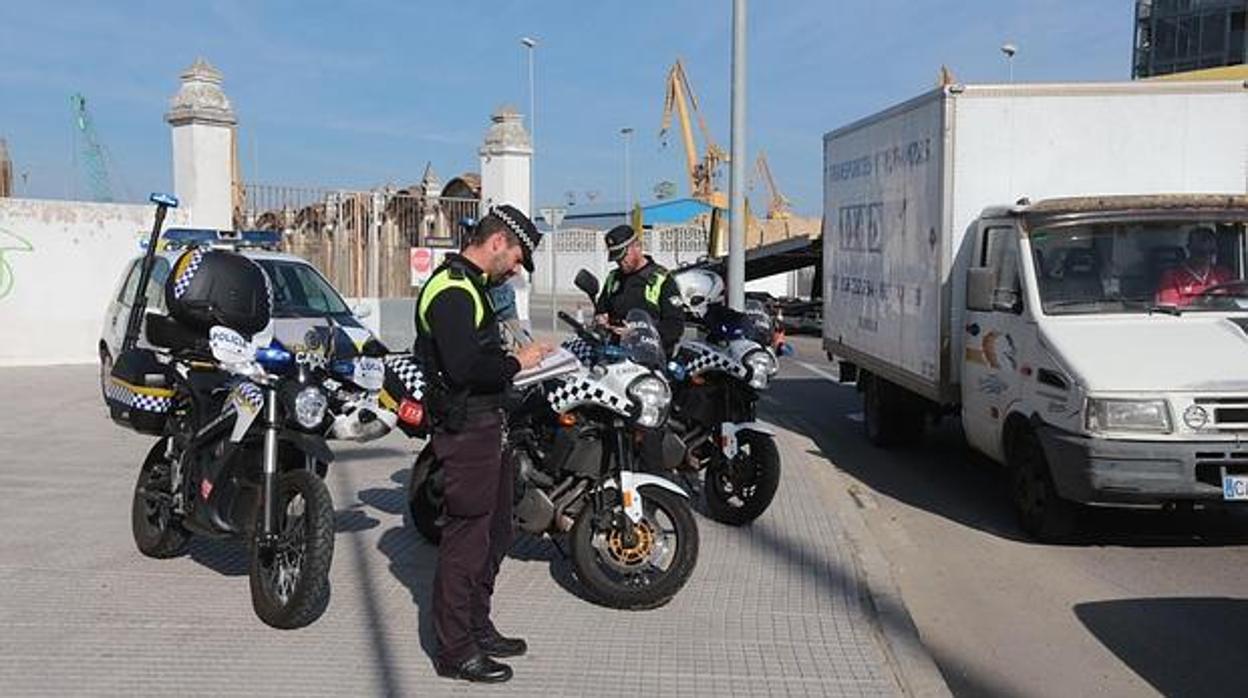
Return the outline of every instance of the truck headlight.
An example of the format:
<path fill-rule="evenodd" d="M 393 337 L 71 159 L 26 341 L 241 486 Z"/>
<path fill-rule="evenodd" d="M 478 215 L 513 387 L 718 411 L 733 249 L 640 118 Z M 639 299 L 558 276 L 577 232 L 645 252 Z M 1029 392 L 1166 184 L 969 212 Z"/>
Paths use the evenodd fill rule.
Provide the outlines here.
<path fill-rule="evenodd" d="M 1085 424 L 1088 431 L 1094 433 L 1121 432 L 1138 432 L 1166 434 L 1172 432 L 1172 427 L 1168 405 L 1165 400 L 1146 400 L 1087 398 Z"/>
<path fill-rule="evenodd" d="M 309 386 L 304 388 L 297 393 L 294 400 L 294 415 L 298 424 L 305 429 L 313 429 L 320 425 L 324 420 L 328 402 L 325 393 L 318 387 Z"/>
<path fill-rule="evenodd" d="M 659 426 L 664 420 L 671 398 L 670 390 L 666 382 L 652 375 L 639 378 L 632 383 L 627 390 L 628 394 L 639 408 L 636 420 L 639 426 L 651 428 Z"/>
<path fill-rule="evenodd" d="M 756 349 L 746 354 L 742 362 L 750 370 L 749 385 L 755 389 L 765 389 L 769 379 L 777 370 L 777 362 L 767 349 Z"/>

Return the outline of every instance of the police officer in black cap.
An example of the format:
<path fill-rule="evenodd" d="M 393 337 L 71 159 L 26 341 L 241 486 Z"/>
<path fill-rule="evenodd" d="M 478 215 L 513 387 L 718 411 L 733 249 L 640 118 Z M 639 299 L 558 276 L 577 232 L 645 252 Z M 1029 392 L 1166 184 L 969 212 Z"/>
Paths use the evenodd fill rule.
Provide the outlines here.
<path fill-rule="evenodd" d="M 670 355 L 684 332 L 684 316 L 678 287 L 668 271 L 643 252 L 641 241 L 635 230 L 630 225 L 618 225 L 607 232 L 605 238 L 609 260 L 617 264 L 617 268 L 608 273 L 596 304 L 596 315 L 599 323 L 617 326 L 622 324 L 630 310 L 639 309 L 646 310 L 655 321 L 665 351 Z"/>
<path fill-rule="evenodd" d="M 444 467 L 444 521 L 433 590 L 433 619 L 439 647 L 434 666 L 441 676 L 483 682 L 501 682 L 512 678 L 512 669 L 494 659 L 523 655 L 528 648 L 522 639 L 504 637 L 490 621 L 490 607 L 496 573 L 511 544 L 514 475 L 501 457 L 504 437 L 503 395 L 517 371 L 536 365 L 552 348 L 533 342 L 508 355 L 501 346 L 498 322 L 488 292 L 489 285 L 506 279 L 521 265 L 533 271 L 533 254 L 542 236 L 530 219 L 513 206 L 501 205 L 492 208 L 464 237 L 461 253 L 449 255 L 423 286 L 416 302 L 417 351 L 421 358 L 428 386 L 426 401 L 433 423 L 432 448 Z"/>

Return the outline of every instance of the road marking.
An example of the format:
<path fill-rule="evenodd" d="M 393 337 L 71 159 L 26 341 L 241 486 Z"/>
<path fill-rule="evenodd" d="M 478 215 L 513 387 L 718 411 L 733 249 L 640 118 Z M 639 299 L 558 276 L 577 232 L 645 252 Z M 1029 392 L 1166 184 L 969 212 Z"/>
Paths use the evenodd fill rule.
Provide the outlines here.
<path fill-rule="evenodd" d="M 798 365 L 810 372 L 833 383 L 840 384 L 840 380 L 834 374 L 803 361 L 795 361 Z"/>

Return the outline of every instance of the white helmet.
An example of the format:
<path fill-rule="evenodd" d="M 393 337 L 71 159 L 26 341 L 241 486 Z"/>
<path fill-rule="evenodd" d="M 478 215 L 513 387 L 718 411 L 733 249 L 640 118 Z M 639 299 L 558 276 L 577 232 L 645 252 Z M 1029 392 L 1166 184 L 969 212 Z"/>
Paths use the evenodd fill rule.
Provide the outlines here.
<path fill-rule="evenodd" d="M 706 313 L 709 305 L 723 302 L 724 296 L 724 283 L 719 274 L 708 270 L 695 268 L 677 272 L 674 276 L 685 308 L 689 313 L 702 318 Z"/>

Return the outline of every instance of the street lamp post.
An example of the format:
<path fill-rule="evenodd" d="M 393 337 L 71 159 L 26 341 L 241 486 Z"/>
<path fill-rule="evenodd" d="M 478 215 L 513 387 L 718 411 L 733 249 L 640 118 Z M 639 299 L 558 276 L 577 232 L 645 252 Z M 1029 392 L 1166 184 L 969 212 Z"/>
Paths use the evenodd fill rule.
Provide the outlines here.
<path fill-rule="evenodd" d="M 624 215 L 626 222 L 629 220 L 632 205 L 631 196 L 630 152 L 630 148 L 631 136 L 634 130 L 632 127 L 623 127 L 620 132 L 624 139 L 624 184 L 625 196 Z"/>
<path fill-rule="evenodd" d="M 745 190 L 746 128 L 746 0 L 734 0 L 732 16 L 731 106 L 730 179 L 730 217 L 729 250 L 727 268 L 727 289 L 729 306 L 738 311 L 744 308 L 745 260 Z"/>
<path fill-rule="evenodd" d="M 536 206 L 535 195 L 535 182 L 536 124 L 535 101 L 534 58 L 534 51 L 537 41 L 531 37 L 526 36 L 521 38 L 521 44 L 527 49 L 528 67 L 529 115 L 529 125 L 530 145 L 532 152 L 530 160 L 529 204 L 525 213 L 532 216 Z"/>
<path fill-rule="evenodd" d="M 1007 61 L 1009 82 L 1013 83 L 1014 79 L 1013 74 L 1013 59 L 1018 50 L 1015 44 L 1007 42 L 1000 47 L 1001 52 L 1005 55 Z"/>

